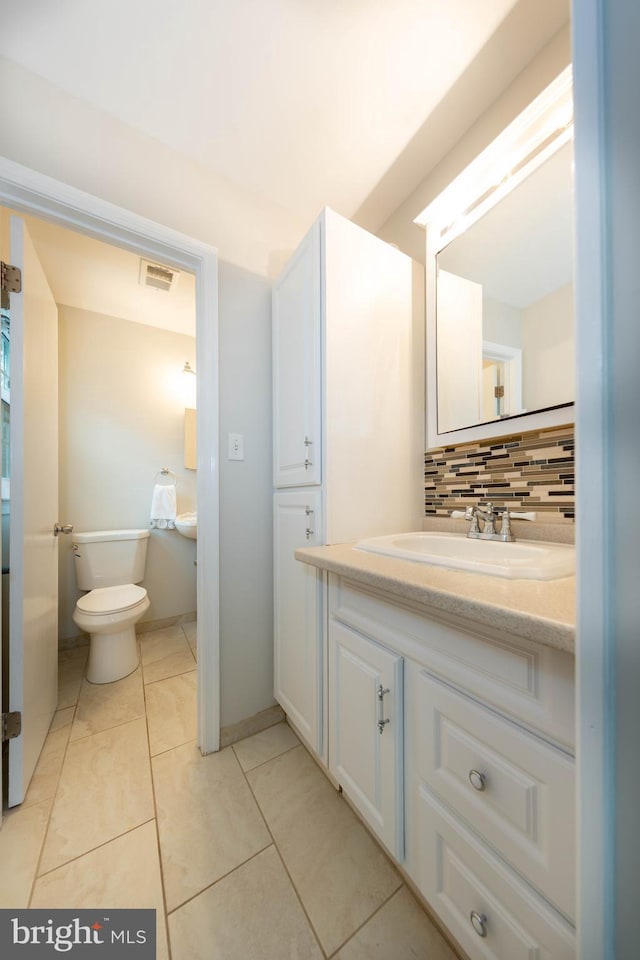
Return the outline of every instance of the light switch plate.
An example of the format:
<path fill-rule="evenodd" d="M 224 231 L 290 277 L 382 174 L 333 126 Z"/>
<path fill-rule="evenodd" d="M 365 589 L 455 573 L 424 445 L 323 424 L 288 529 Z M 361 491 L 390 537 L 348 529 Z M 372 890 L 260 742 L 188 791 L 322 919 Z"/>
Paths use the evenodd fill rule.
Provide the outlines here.
<path fill-rule="evenodd" d="M 244 460 L 244 438 L 242 434 L 228 433 L 228 460 Z"/>

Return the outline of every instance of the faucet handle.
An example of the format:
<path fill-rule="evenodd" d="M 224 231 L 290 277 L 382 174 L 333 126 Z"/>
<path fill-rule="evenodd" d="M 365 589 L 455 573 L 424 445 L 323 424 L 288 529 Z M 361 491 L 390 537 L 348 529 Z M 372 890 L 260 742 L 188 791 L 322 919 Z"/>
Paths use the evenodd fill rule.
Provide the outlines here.
<path fill-rule="evenodd" d="M 510 537 L 512 536 L 511 523 L 511 517 L 507 506 L 503 511 L 502 516 L 500 534 L 506 537 L 506 536 Z"/>
<path fill-rule="evenodd" d="M 476 534 L 480 532 L 477 507 L 475 505 L 467 507 L 465 514 L 465 519 L 471 521 L 471 525 L 468 532 L 468 535 Z"/>

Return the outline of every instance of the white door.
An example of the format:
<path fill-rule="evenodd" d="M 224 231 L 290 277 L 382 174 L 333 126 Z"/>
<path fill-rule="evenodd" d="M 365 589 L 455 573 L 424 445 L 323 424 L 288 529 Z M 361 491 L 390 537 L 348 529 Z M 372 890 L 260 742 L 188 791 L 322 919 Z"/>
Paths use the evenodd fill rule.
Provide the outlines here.
<path fill-rule="evenodd" d="M 277 493 L 274 498 L 274 695 L 302 736 L 316 753 L 322 754 L 322 701 L 323 673 L 322 669 L 321 574 L 317 569 L 297 561 L 294 555 L 296 549 L 303 546 L 315 546 L 321 541 L 315 532 L 320 530 L 320 512 L 321 500 L 319 491 Z"/>
<path fill-rule="evenodd" d="M 390 851 L 400 860 L 404 859 L 403 780 L 403 658 L 333 619 L 329 625 L 329 769 L 346 793 Z"/>
<path fill-rule="evenodd" d="M 11 470 L 10 487 L 9 710 L 22 713 L 22 733 L 9 742 L 8 792 L 9 807 L 22 802 L 57 705 L 58 540 L 54 533 L 58 508 L 58 310 L 22 219 L 10 217 L 10 262 L 22 271 L 22 292 L 10 294 L 11 395 L 10 424 Z"/>
<path fill-rule="evenodd" d="M 281 487 L 317 484 L 321 482 L 321 234 L 318 221 L 298 248 L 285 269 L 275 282 L 273 290 L 273 389 L 274 443 L 274 486 Z"/>

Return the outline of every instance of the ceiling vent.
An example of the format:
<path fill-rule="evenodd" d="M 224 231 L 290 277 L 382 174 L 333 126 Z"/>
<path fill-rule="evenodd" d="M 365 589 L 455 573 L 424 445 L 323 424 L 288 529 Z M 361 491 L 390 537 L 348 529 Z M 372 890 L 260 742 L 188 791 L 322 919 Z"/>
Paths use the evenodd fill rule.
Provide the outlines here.
<path fill-rule="evenodd" d="M 167 292 L 171 291 L 175 286 L 180 272 L 164 265 L 141 259 L 140 272 L 140 284 L 146 286 Z"/>

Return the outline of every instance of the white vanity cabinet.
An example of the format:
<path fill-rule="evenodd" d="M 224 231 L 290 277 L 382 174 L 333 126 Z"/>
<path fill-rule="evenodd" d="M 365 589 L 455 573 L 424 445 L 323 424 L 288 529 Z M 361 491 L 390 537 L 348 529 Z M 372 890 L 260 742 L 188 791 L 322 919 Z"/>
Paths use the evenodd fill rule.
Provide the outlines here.
<path fill-rule="evenodd" d="M 399 861 L 404 858 L 403 779 L 403 657 L 333 618 L 329 616 L 329 770 L 377 835 Z"/>
<path fill-rule="evenodd" d="M 314 751 L 321 755 L 323 751 L 323 643 L 322 574 L 314 568 L 297 562 L 294 557 L 295 549 L 303 544 L 314 545 L 319 542 L 316 531 L 321 522 L 321 498 L 318 490 L 312 488 L 302 491 L 279 491 L 274 498 L 274 624 L 277 641 L 274 652 L 274 695 L 298 731 Z"/>
<path fill-rule="evenodd" d="M 321 226 L 318 220 L 304 239 L 274 285 L 272 300 L 273 324 L 273 467 L 275 488 L 321 484 Z"/>
<path fill-rule="evenodd" d="M 337 543 L 379 534 L 417 529 L 423 509 L 424 365 L 424 274 L 407 256 L 332 211 L 325 209 L 275 282 L 273 290 L 273 414 L 275 619 L 274 623 L 275 695 L 301 736 L 321 758 L 326 759 L 323 666 L 326 657 L 322 633 L 323 580 L 314 568 L 305 571 L 294 559 L 294 549 L 315 544 Z"/>
<path fill-rule="evenodd" d="M 348 797 L 417 886 L 440 919 L 472 960 L 530 960 L 535 957 L 564 960 L 575 957 L 574 906 L 575 900 L 574 737 L 574 660 L 571 654 L 446 615 L 330 573 L 328 606 L 330 770 Z M 377 713 L 376 690 L 393 690 L 393 698 Z M 370 730 L 388 716 L 391 722 L 373 739 Z M 396 739 L 384 739 L 393 728 Z"/>

